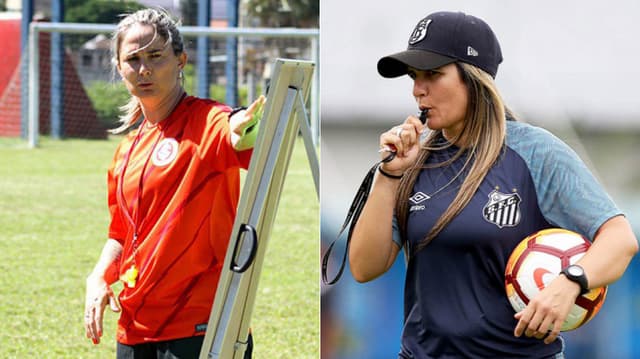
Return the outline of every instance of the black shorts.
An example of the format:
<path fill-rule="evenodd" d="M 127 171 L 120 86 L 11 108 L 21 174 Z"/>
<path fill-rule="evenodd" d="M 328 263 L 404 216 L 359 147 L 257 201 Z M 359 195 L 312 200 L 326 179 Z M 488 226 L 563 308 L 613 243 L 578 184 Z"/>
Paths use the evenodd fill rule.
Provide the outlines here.
<path fill-rule="evenodd" d="M 128 345 L 117 343 L 117 359 L 198 359 L 204 338 L 204 336 L 196 336 L 192 337 L 165 341 L 145 343 L 133 345 Z M 244 359 L 252 359 L 253 340 L 250 332 L 248 339 L 247 348 L 245 352 Z"/>

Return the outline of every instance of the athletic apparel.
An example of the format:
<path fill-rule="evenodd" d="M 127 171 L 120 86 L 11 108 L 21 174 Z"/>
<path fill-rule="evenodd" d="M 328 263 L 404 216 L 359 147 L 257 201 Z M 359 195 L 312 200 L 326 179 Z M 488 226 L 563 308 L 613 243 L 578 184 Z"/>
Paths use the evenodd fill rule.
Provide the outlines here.
<path fill-rule="evenodd" d="M 111 217 L 109 236 L 123 244 L 123 252 L 119 263 L 114 263 L 114 269 L 123 280 L 134 265 L 138 271 L 131 289 L 126 282 L 119 296 L 122 311 L 118 324 L 117 341 L 124 344 L 134 344 L 204 335 L 234 221 L 239 194 L 239 168 L 248 168 L 251 151 L 236 152 L 231 145 L 228 118 L 229 108 L 213 101 L 186 96 L 168 117 L 153 127 L 145 121 L 138 129 L 131 132 L 120 143 L 108 172 L 108 201 Z"/>
<path fill-rule="evenodd" d="M 450 166 L 423 170 L 418 177 L 408 204 L 410 210 L 407 226 L 408 249 L 412 254 L 408 260 L 405 288 L 404 324 L 400 358 L 552 358 L 563 350 L 561 339 L 546 346 L 542 340 L 524 337 L 516 338 L 513 334 L 517 321 L 505 293 L 504 274 L 506 263 L 515 246 L 527 236 L 544 228 L 559 227 L 575 231 L 591 239 L 602 224 L 620 212 L 583 163 L 571 149 L 547 131 L 522 123 L 508 121 L 504 150 L 467 206 L 423 250 L 415 251 L 416 247 L 453 200 L 465 177 L 464 173 L 448 184 L 461 169 L 467 156 L 460 157 Z M 427 159 L 426 164 L 439 163 L 451 158 L 459 149 L 453 147 L 434 153 Z M 401 246 L 397 223 L 394 227 L 394 239 Z"/>
<path fill-rule="evenodd" d="M 121 343 L 117 343 L 117 352 L 116 359 L 175 359 L 198 358 L 204 340 L 204 336 L 194 336 L 196 337 L 183 338 L 169 341 L 145 343 L 133 345 L 126 345 Z M 253 344 L 252 334 L 248 335 L 247 347 L 243 358 L 248 359 L 252 358 Z"/>

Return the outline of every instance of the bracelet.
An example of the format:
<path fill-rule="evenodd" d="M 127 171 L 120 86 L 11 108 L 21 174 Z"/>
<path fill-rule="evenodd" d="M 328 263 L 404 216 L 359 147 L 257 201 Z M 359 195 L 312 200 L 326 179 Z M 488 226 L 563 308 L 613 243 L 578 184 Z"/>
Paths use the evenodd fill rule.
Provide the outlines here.
<path fill-rule="evenodd" d="M 386 177 L 393 179 L 400 179 L 404 176 L 402 175 L 393 175 L 382 170 L 381 165 L 377 168 L 380 173 Z"/>
<path fill-rule="evenodd" d="M 228 116 L 230 118 L 237 113 L 241 111 L 247 110 L 247 107 L 241 106 L 237 107 L 236 107 L 231 110 Z"/>

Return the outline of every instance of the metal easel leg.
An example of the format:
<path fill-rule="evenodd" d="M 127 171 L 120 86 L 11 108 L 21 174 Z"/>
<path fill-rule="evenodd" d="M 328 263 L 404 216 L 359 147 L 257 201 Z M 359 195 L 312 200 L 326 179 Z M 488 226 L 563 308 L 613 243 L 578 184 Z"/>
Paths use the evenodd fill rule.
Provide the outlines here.
<path fill-rule="evenodd" d="M 319 164 L 315 147 L 311 132 L 308 116 L 303 98 L 301 93 L 297 90 L 297 96 L 298 100 L 296 104 L 297 116 L 306 151 L 308 160 L 312 174 L 316 190 L 317 197 L 319 198 Z M 299 116 L 302 114 L 303 117 Z"/>

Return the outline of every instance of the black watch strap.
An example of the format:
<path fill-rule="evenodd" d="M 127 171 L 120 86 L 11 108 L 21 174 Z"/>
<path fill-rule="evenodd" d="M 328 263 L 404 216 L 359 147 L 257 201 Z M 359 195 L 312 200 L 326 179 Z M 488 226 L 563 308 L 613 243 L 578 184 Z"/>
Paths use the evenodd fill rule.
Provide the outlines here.
<path fill-rule="evenodd" d="M 583 295 L 589 292 L 588 281 L 583 268 L 578 265 L 570 265 L 562 269 L 561 274 L 563 274 L 570 280 L 576 283 L 578 283 L 581 289 L 580 295 Z"/>

